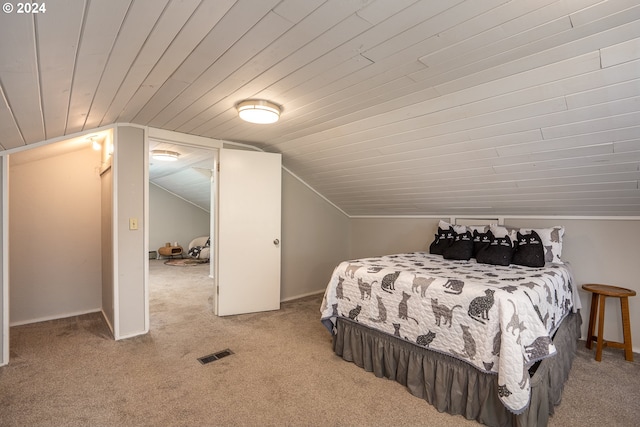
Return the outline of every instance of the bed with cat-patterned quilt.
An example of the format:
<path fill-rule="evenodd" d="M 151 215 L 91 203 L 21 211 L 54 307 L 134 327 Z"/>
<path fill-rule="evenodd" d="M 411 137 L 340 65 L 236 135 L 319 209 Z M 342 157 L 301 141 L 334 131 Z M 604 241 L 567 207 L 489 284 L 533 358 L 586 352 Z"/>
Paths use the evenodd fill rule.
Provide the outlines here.
<path fill-rule="evenodd" d="M 496 396 L 465 396 L 467 406 L 474 400 L 493 400 L 507 408 L 505 417 L 531 411 L 530 404 L 541 405 L 532 396 L 531 368 L 539 361 L 556 356 L 557 349 L 552 337 L 565 318 L 570 317 L 579 305 L 577 293 L 568 264 L 547 263 L 542 267 L 530 267 L 519 265 L 500 266 L 478 263 L 474 258 L 467 261 L 445 259 L 441 256 L 423 252 L 417 252 L 346 261 L 336 267 L 325 293 L 321 309 L 321 320 L 333 335 L 338 334 L 338 324 L 354 326 L 365 331 L 375 331 L 381 337 L 393 337 L 396 343 L 410 344 L 424 353 L 454 361 L 482 374 L 482 378 L 494 383 Z M 503 421 L 481 419 L 484 415 L 464 413 L 469 409 L 455 409 L 456 402 L 439 405 L 448 412 L 459 413 L 487 424 L 499 424 Z M 396 362 L 385 360 L 379 376 L 395 377 L 401 367 L 388 368 Z M 484 393 L 467 384 L 460 393 Z M 426 396 L 433 404 L 439 396 Z M 430 394 L 420 389 L 413 394 Z M 553 412 L 551 408 L 533 408 Z M 478 411 L 492 412 L 491 408 Z M 388 354 L 380 358 L 393 358 Z M 412 378 L 402 380 L 410 383 Z"/>

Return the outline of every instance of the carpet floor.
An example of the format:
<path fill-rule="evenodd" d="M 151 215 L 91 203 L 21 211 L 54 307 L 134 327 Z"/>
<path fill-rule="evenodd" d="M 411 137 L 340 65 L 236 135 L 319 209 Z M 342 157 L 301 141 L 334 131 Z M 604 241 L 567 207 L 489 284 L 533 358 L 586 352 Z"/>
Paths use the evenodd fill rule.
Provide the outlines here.
<path fill-rule="evenodd" d="M 115 342 L 99 313 L 15 327 L 10 330 L 10 364 L 0 369 L 0 426 L 406 426 L 478 426 L 476 422 L 438 412 L 424 401 L 412 396 L 399 383 L 379 378 L 338 357 L 332 352 L 331 337 L 319 321 L 321 294 L 283 303 L 279 311 L 216 318 L 212 313 L 213 290 L 207 264 L 185 268 L 168 266 L 158 259 L 150 262 L 150 334 Z M 562 402 L 551 419 L 550 426 L 634 426 L 640 417 L 640 362 L 625 362 L 621 350 L 606 349 L 602 362 L 595 362 L 593 352 L 585 349 L 582 341 L 565 389 Z M 206 365 L 199 363 L 198 358 L 229 348 L 235 353 Z"/>

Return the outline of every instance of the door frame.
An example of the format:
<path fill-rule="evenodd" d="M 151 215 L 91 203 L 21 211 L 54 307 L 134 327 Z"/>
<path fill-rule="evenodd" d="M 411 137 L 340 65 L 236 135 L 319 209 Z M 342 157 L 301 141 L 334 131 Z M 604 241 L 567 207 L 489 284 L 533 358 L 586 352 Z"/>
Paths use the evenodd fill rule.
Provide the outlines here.
<path fill-rule="evenodd" d="M 211 151 L 214 158 L 214 168 L 216 168 L 219 160 L 219 152 L 223 145 L 223 141 L 219 140 L 155 128 L 149 127 L 147 134 L 147 139 L 149 139 Z M 214 311 L 216 306 L 216 296 L 217 278 L 215 274 L 217 259 L 217 226 L 217 173 L 214 173 L 215 181 L 210 187 L 211 194 L 210 213 L 210 234 L 213 234 L 212 245 L 213 250 L 210 256 L 210 262 L 209 277 L 214 278 L 213 286 L 211 291 L 214 299 Z M 149 301 L 149 270 L 147 261 L 146 268 L 146 287 L 145 291 L 146 305 L 145 316 L 146 320 L 146 324 L 150 326 Z M 145 200 L 146 209 L 145 228 L 145 237 L 147 248 L 149 244 L 149 194 L 147 190 Z M 146 166 L 147 174 L 146 178 L 147 186 L 149 180 L 148 171 L 149 156 L 146 157 Z"/>

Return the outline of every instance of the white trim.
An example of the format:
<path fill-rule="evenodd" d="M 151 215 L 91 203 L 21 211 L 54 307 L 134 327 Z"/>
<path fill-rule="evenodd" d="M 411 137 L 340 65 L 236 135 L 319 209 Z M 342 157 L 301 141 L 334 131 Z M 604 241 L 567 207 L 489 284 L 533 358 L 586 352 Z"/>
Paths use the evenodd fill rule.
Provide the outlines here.
<path fill-rule="evenodd" d="M 289 297 L 281 300 L 281 302 L 285 302 L 294 300 L 310 296 L 321 294 L 325 292 L 325 289 L 321 289 L 323 290 L 314 291 L 294 296 Z"/>
<path fill-rule="evenodd" d="M 179 141 L 180 145 L 191 146 L 212 149 L 218 148 L 218 149 L 222 148 L 224 141 L 215 139 L 177 132 L 151 127 L 145 127 L 148 135 L 148 139 L 166 142 L 175 143 Z"/>
<path fill-rule="evenodd" d="M 609 220 L 614 221 L 621 220 L 630 221 L 640 220 L 640 216 L 591 216 L 561 215 L 557 216 L 551 215 L 458 215 L 373 215 L 354 215 L 348 217 L 354 219 L 380 218 L 393 219 L 406 219 L 413 218 L 436 219 L 441 219 L 448 218 L 451 220 L 472 218 L 470 219 L 496 218 L 500 221 L 507 219 L 529 219 L 552 220 Z"/>
<path fill-rule="evenodd" d="M 111 185 L 112 189 L 111 195 L 112 199 L 111 226 L 112 230 L 112 257 L 113 307 L 113 335 L 115 340 L 121 339 L 119 331 L 120 326 L 119 315 L 119 293 L 118 244 L 118 199 L 117 195 L 118 189 L 117 181 L 118 161 L 117 157 L 119 149 L 119 128 L 115 127 L 113 135 L 113 152 L 111 157 L 112 177 Z"/>
<path fill-rule="evenodd" d="M 148 333 L 149 332 L 139 331 L 141 332 L 136 332 L 126 335 L 120 335 L 117 341 L 131 338 L 144 335 Z"/>
<path fill-rule="evenodd" d="M 361 218 L 374 218 L 378 219 L 383 218 L 395 219 L 393 218 L 402 219 L 407 219 L 411 218 L 418 219 L 438 219 L 451 218 L 451 215 L 348 215 L 347 213 L 347 217 L 356 219 Z"/>
<path fill-rule="evenodd" d="M 144 310 L 145 314 L 144 327 L 144 334 L 148 333 L 150 329 L 149 278 L 149 206 L 149 133 L 147 128 L 143 132 L 144 153 L 143 188 L 143 241 L 144 249 L 143 256 L 144 272 L 143 270 L 144 278 L 143 288 L 144 296 Z"/>
<path fill-rule="evenodd" d="M 78 138 L 82 138 L 87 135 L 108 130 L 112 130 L 116 128 L 119 124 L 112 124 L 92 129 L 62 136 L 41 141 L 36 143 L 28 144 L 23 146 L 17 147 L 2 151 L 2 154 L 13 154 L 27 150 L 40 147 L 59 142 L 66 142 L 66 141 Z M 132 125 L 135 126 L 140 126 L 138 125 Z"/>
<path fill-rule="evenodd" d="M 248 144 L 231 141 L 226 140 L 222 140 L 223 144 L 225 144 L 232 145 L 249 149 L 256 151 L 262 152 L 266 152 L 264 150 L 258 147 Z M 221 147 L 224 148 L 226 147 Z"/>
<path fill-rule="evenodd" d="M 9 361 L 9 272 L 9 220 L 9 203 L 8 199 L 9 185 L 8 181 L 9 177 L 8 170 L 9 164 L 8 155 L 3 155 L 1 160 L 2 162 L 2 197 L 1 201 L 2 231 L 2 258 L 0 262 L 2 262 L 1 293 L 2 291 L 2 331 L 0 331 L 2 338 L 2 354 L 0 354 L 0 366 L 8 365 Z"/>
<path fill-rule="evenodd" d="M 102 313 L 102 308 L 93 308 L 95 309 L 84 310 L 73 312 L 42 317 L 20 321 L 11 323 L 9 327 L 12 327 L 49 321 L 62 319 L 89 314 Z"/>
<path fill-rule="evenodd" d="M 104 311 L 104 309 L 103 307 L 100 311 L 104 320 L 108 327 L 111 332 L 112 336 L 114 336 L 114 330 L 113 326 L 109 320 L 108 317 Z"/>

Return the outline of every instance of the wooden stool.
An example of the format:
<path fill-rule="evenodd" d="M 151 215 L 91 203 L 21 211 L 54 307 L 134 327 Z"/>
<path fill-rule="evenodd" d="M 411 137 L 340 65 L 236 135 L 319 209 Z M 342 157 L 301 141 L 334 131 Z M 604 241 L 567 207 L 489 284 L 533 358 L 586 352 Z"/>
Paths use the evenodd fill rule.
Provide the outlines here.
<path fill-rule="evenodd" d="M 595 339 L 597 343 L 595 361 L 601 361 L 603 345 L 617 348 L 621 348 L 625 350 L 625 360 L 629 361 L 633 361 L 633 356 L 629 314 L 628 297 L 636 295 L 636 291 L 624 288 L 614 286 L 599 284 L 583 284 L 583 289 L 592 293 L 592 298 L 586 347 L 592 349 L 592 343 Z M 624 342 L 617 342 L 605 341 L 603 337 L 605 306 L 606 297 L 613 297 L 620 298 L 623 329 Z M 596 313 L 598 313 L 598 331 L 597 336 L 593 336 L 596 319 Z"/>

